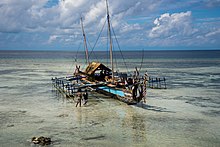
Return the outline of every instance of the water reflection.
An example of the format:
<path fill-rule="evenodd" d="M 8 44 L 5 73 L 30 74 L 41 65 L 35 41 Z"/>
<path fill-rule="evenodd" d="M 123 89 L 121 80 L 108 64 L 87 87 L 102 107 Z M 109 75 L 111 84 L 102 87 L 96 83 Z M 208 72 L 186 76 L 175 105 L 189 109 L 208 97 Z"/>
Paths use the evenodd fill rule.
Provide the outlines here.
<path fill-rule="evenodd" d="M 145 142 L 147 139 L 147 134 L 145 118 L 139 114 L 134 111 L 132 107 L 128 109 L 127 110 L 126 114 L 123 120 L 122 127 L 128 132 L 127 135 L 129 135 L 129 136 L 133 143 L 137 144 Z"/>

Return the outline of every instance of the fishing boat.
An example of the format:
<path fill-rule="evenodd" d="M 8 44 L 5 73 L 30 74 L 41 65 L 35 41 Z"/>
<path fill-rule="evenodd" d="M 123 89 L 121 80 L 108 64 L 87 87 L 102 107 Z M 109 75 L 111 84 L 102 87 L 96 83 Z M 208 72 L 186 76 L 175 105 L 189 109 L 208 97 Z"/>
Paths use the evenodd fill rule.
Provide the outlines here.
<path fill-rule="evenodd" d="M 58 90 L 64 94 L 69 97 L 74 97 L 78 91 L 82 91 L 86 89 L 91 89 L 89 90 L 97 92 L 111 97 L 119 100 L 128 104 L 137 104 L 145 98 L 148 78 L 147 74 L 140 76 L 140 72 L 136 67 L 133 75 L 128 75 L 127 73 L 117 72 L 114 70 L 113 49 L 112 33 L 108 5 L 108 1 L 106 0 L 107 16 L 108 31 L 109 47 L 109 52 L 110 56 L 111 68 L 102 63 L 97 61 L 89 61 L 89 54 L 87 46 L 87 41 L 84 29 L 82 18 L 81 19 L 81 23 L 82 31 L 84 39 L 84 43 L 87 67 L 83 70 L 80 69 L 80 66 L 76 65 L 75 71 L 73 75 L 69 77 L 52 78 L 53 84 Z"/>

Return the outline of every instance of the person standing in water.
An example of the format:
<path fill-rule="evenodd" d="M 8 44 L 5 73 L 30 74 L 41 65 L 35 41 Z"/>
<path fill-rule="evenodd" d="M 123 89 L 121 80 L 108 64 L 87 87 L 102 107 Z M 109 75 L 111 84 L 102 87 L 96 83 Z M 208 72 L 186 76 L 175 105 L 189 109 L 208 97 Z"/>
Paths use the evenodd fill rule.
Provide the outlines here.
<path fill-rule="evenodd" d="M 82 92 L 80 88 L 79 88 L 77 92 L 77 97 L 78 97 L 76 105 L 77 108 L 78 104 L 79 104 L 81 108 L 82 95 L 82 93 L 80 92 Z"/>
<path fill-rule="evenodd" d="M 83 106 L 84 105 L 88 102 L 88 93 L 86 88 L 85 91 L 83 95 L 84 102 Z"/>

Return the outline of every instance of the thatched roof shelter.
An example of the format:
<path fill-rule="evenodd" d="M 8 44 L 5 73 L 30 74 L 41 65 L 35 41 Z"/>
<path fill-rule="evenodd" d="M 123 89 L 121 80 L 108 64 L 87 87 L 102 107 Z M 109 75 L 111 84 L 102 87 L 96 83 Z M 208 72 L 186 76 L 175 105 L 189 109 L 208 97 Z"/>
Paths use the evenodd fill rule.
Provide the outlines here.
<path fill-rule="evenodd" d="M 110 72 L 112 70 L 110 69 L 101 63 L 99 62 L 92 62 L 92 64 L 91 62 L 87 68 L 86 67 L 85 73 L 88 75 L 92 75 L 98 70 L 102 70 L 108 72 Z"/>

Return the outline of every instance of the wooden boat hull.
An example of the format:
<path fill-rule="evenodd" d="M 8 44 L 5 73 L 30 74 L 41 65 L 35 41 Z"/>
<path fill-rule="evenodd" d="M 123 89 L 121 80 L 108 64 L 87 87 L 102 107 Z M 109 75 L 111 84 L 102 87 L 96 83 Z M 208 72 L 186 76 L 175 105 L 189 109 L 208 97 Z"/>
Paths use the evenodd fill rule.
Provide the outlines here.
<path fill-rule="evenodd" d="M 105 95 L 109 96 L 115 99 L 117 99 L 121 101 L 130 105 L 133 105 L 138 103 L 131 98 L 132 97 L 126 97 L 123 91 L 122 91 L 118 89 L 114 89 L 110 87 L 104 86 L 106 87 L 101 87 L 97 88 L 97 92 L 98 92 Z"/>

